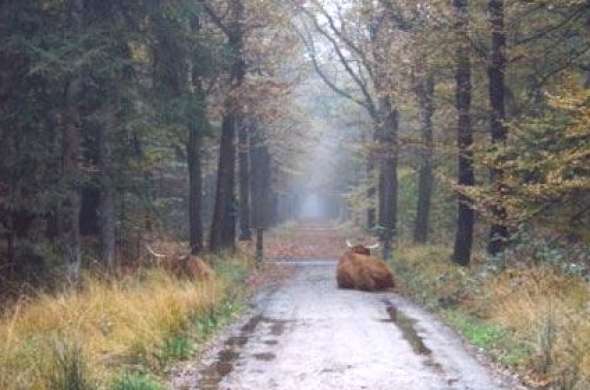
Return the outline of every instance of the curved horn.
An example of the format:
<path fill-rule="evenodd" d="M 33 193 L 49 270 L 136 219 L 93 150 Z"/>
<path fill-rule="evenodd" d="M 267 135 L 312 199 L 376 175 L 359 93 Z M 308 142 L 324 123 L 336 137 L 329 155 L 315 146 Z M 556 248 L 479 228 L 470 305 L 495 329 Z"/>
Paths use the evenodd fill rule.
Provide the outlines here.
<path fill-rule="evenodd" d="M 352 248 L 354 247 L 351 242 L 347 239 L 346 242 L 346 244 L 348 248 Z"/>
<path fill-rule="evenodd" d="M 376 249 L 380 247 L 380 242 L 379 244 L 378 242 L 370 246 L 365 247 L 370 250 Z"/>
<path fill-rule="evenodd" d="M 164 258 L 167 256 L 162 254 L 161 254 L 154 251 L 149 244 L 146 244 L 145 246 L 149 253 L 153 256 L 157 258 Z"/>

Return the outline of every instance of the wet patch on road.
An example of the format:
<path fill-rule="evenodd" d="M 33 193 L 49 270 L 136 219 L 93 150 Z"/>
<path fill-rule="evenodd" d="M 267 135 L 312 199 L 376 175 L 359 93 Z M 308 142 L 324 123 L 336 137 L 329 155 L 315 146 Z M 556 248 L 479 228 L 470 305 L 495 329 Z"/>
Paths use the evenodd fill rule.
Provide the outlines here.
<path fill-rule="evenodd" d="M 275 353 L 267 352 L 265 353 L 258 353 L 253 355 L 255 359 L 263 361 L 271 361 L 275 359 L 276 357 Z"/>
<path fill-rule="evenodd" d="M 248 337 L 242 336 L 237 336 L 235 337 L 231 337 L 224 342 L 225 346 L 229 347 L 236 346 L 241 347 L 245 345 L 248 341 Z"/>
<path fill-rule="evenodd" d="M 417 332 L 415 328 L 416 321 L 413 319 L 405 315 L 400 311 L 388 300 L 384 299 L 383 301 L 386 306 L 386 310 L 389 316 L 386 322 L 392 322 L 400 329 L 405 340 L 409 342 L 414 352 L 423 355 L 431 355 L 432 351 L 425 345 L 421 336 Z"/>
<path fill-rule="evenodd" d="M 271 324 L 270 329 L 270 331 L 273 336 L 280 336 L 284 333 L 286 324 L 287 324 L 287 321 L 283 320 L 279 320 L 267 318 L 265 318 L 264 321 Z"/>
<path fill-rule="evenodd" d="M 244 347 L 261 324 L 269 324 L 269 331 L 272 336 L 279 336 L 284 333 L 286 324 L 291 321 L 274 319 L 261 315 L 256 315 L 240 328 L 239 335 L 228 338 L 224 343 L 224 348 L 217 355 L 214 362 L 201 371 L 198 385 L 198 389 L 217 390 L 223 379 L 233 371 Z M 275 359 L 276 355 L 270 351 L 263 353 L 258 353 L 253 355 L 256 360 L 269 362 Z M 268 340 L 263 343 L 269 346 L 274 346 L 278 344 L 278 340 Z"/>
<path fill-rule="evenodd" d="M 232 372 L 236 362 L 240 356 L 241 348 L 246 345 L 254 331 L 263 319 L 263 315 L 258 315 L 253 317 L 245 324 L 241 327 L 239 336 L 231 337 L 225 341 L 224 348 L 218 353 L 214 362 L 201 371 L 198 385 L 198 389 L 217 390 L 224 377 Z"/>
<path fill-rule="evenodd" d="M 395 307 L 392 302 L 387 299 L 383 299 L 389 318 L 379 320 L 382 322 L 393 323 L 401 330 L 403 338 L 410 344 L 414 352 L 420 355 L 426 356 L 427 358 L 424 362 L 425 365 L 440 373 L 444 372 L 443 367 L 437 362 L 432 359 L 432 350 L 427 347 L 424 342 L 423 339 L 416 330 L 415 325 L 417 321 L 407 316 Z"/>
<path fill-rule="evenodd" d="M 249 333 L 253 332 L 261 321 L 262 321 L 263 317 L 262 315 L 259 315 L 252 317 L 246 324 L 242 326 L 241 331 L 243 333 Z"/>

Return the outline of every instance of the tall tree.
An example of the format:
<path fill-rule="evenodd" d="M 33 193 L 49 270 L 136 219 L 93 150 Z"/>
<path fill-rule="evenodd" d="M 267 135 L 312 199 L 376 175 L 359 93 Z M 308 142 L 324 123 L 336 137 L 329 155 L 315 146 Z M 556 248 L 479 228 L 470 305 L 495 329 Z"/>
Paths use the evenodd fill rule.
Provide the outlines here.
<path fill-rule="evenodd" d="M 506 118 L 505 99 L 506 45 L 506 36 L 504 22 L 504 0 L 490 0 L 488 4 L 488 14 L 492 35 L 492 42 L 488 72 L 489 84 L 489 95 L 491 110 L 490 125 L 492 144 L 505 144 L 507 133 L 505 122 Z M 508 239 L 508 229 L 502 222 L 506 217 L 506 211 L 500 206 L 495 206 L 494 213 L 495 220 L 491 226 L 488 250 L 490 254 L 495 255 L 502 251 Z M 496 186 L 499 196 L 502 196 L 503 189 L 501 183 L 502 170 L 498 169 L 492 169 L 492 185 Z"/>
<path fill-rule="evenodd" d="M 230 81 L 230 89 L 225 98 L 220 145 L 217 186 L 213 219 L 210 236 L 210 250 L 235 249 L 237 207 L 235 193 L 236 153 L 236 130 L 240 120 L 240 103 L 237 94 L 243 83 L 246 71 L 246 65 L 244 57 L 244 5 L 242 0 L 231 0 L 229 4 L 229 21 L 226 26 L 210 7 L 207 7 L 208 12 L 216 23 L 226 35 L 228 40 L 228 47 L 231 60 Z"/>
<path fill-rule="evenodd" d="M 67 266 L 68 278 L 73 281 L 78 280 L 81 262 L 80 215 L 81 200 L 80 189 L 81 132 L 81 121 L 79 104 L 83 88 L 83 75 L 81 69 L 75 68 L 67 82 L 65 93 L 63 124 L 63 140 L 62 153 L 63 174 L 67 187 L 64 198 L 60 208 L 60 240 Z M 68 32 L 73 39 L 81 39 L 85 26 L 84 16 L 85 10 L 85 0 L 71 0 L 68 5 L 69 12 L 68 19 Z"/>
<path fill-rule="evenodd" d="M 250 132 L 253 131 L 252 125 L 249 121 L 243 120 L 239 129 L 238 151 L 239 157 L 239 205 L 240 209 L 239 216 L 240 233 L 239 238 L 242 241 L 249 241 L 251 238 L 250 222 L 251 217 L 250 198 L 250 183 L 251 177 L 250 154 Z"/>
<path fill-rule="evenodd" d="M 399 114 L 397 110 L 393 108 L 389 97 L 381 98 L 380 107 L 381 113 L 383 119 L 378 140 L 380 152 L 379 160 L 380 168 L 379 193 L 380 197 L 379 212 L 380 238 L 383 244 L 383 258 L 388 259 L 391 254 L 393 241 L 396 232 L 397 216 L 398 188 L 398 140 Z"/>
<path fill-rule="evenodd" d="M 458 113 L 457 134 L 458 158 L 458 186 L 463 187 L 469 187 L 475 184 L 473 161 L 473 133 L 471 119 L 472 85 L 471 78 L 471 57 L 470 53 L 468 0 L 453 0 L 453 4 L 455 16 L 455 27 L 458 41 L 455 55 L 456 67 L 456 108 Z M 458 197 L 457 229 L 456 230 L 454 250 L 452 258 L 456 263 L 466 266 L 470 263 L 473 241 L 474 219 L 474 212 L 471 199 L 460 190 Z"/>
<path fill-rule="evenodd" d="M 429 221 L 434 178 L 433 173 L 433 124 L 432 119 L 435 110 L 434 103 L 434 78 L 432 73 L 428 71 L 428 74 L 419 74 L 416 89 L 416 94 L 418 99 L 420 116 L 421 140 L 420 163 L 418 183 L 418 191 L 417 210 L 413 238 L 415 243 L 426 243 L 428 238 L 429 228 Z"/>
<path fill-rule="evenodd" d="M 201 162 L 203 137 L 202 130 L 202 126 L 207 124 L 206 115 L 201 108 L 197 107 L 192 117 L 189 117 L 189 134 L 187 146 L 187 157 L 189 172 L 189 226 L 191 253 L 195 255 L 199 254 L 203 248 L 202 208 L 203 199 L 202 168 L 202 160 Z M 204 104 L 201 100 L 192 104 Z"/>
<path fill-rule="evenodd" d="M 251 143 L 250 164 L 252 168 L 252 177 L 250 190 L 252 198 L 252 225 L 256 232 L 256 256 L 258 261 L 261 261 L 263 257 L 263 250 L 264 230 L 270 226 L 272 214 L 270 206 L 272 199 L 272 160 L 262 129 L 257 127 L 252 133 Z"/>
<path fill-rule="evenodd" d="M 209 126 L 206 109 L 206 98 L 203 85 L 204 71 L 202 64 L 197 63 L 194 59 L 198 46 L 194 43 L 189 45 L 189 54 L 187 58 L 187 70 L 186 79 L 187 91 L 189 96 L 186 115 L 188 133 L 187 148 L 187 160 L 189 172 L 189 234 L 191 251 L 192 255 L 197 255 L 203 250 L 203 224 L 202 220 L 203 190 L 202 165 L 203 137 Z M 191 37 L 200 32 L 201 24 L 199 16 L 195 16 L 187 23 Z"/>
<path fill-rule="evenodd" d="M 100 171 L 100 191 L 98 208 L 100 236 L 100 256 L 101 260 L 109 269 L 113 268 L 115 260 L 115 226 L 116 222 L 115 207 L 115 197 L 113 159 L 113 151 L 112 132 L 115 127 L 116 115 L 116 103 L 111 105 L 111 112 L 107 113 L 109 119 L 105 125 L 98 125 L 97 137 L 98 149 L 98 167 Z"/>

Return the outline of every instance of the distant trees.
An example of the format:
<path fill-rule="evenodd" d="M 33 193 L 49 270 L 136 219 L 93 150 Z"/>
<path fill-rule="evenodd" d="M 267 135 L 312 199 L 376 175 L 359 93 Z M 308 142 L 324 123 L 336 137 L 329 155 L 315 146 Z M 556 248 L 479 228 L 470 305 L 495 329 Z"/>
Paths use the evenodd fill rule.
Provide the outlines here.
<path fill-rule="evenodd" d="M 388 8 L 380 5 L 363 4 L 346 11 L 360 18 L 361 23 L 354 23 L 355 18 L 342 12 L 335 16 L 321 2 L 312 2 L 308 8 L 304 5 L 299 8 L 306 18 L 302 20 L 300 35 L 306 46 L 315 70 L 329 87 L 342 97 L 350 100 L 366 110 L 373 123 L 372 141 L 368 147 L 366 166 L 369 204 L 367 208 L 367 226 L 377 231 L 383 244 L 385 257 L 389 256 L 397 224 L 397 177 L 399 116 L 393 94 L 390 93 L 392 80 L 389 76 L 390 72 L 387 61 L 391 48 L 389 42 L 391 31 L 397 28 L 395 21 Z M 345 83 L 336 81 L 322 66 L 315 35 L 326 41 L 338 62 L 337 66 L 344 71 L 353 90 Z M 374 210 L 372 202 L 376 195 L 378 207 Z M 378 183 L 373 183 L 375 175 Z"/>
<path fill-rule="evenodd" d="M 559 2 L 549 5 L 494 0 L 479 2 L 457 0 L 452 2 L 361 2 L 350 4 L 308 2 L 299 6 L 301 16 L 300 35 L 307 47 L 312 66 L 324 83 L 338 95 L 362 107 L 374 124 L 372 131 L 373 145 L 366 148 L 368 186 L 357 180 L 357 187 L 367 191 L 365 202 L 368 226 L 373 227 L 372 197 L 377 196 L 377 226 L 382 232 L 395 231 L 396 196 L 385 198 L 400 191 L 400 184 L 389 186 L 384 177 L 394 177 L 390 168 L 406 170 L 408 166 L 416 167 L 415 210 L 402 210 L 405 219 L 410 214 L 414 222 L 412 234 L 415 242 L 425 243 L 432 232 L 432 210 L 440 214 L 440 198 L 434 189 L 439 186 L 454 190 L 456 203 L 455 231 L 453 260 L 462 265 L 470 264 L 477 222 L 489 223 L 491 233 L 485 238 L 490 255 L 501 255 L 517 226 L 514 222 L 523 210 L 515 211 L 514 201 L 514 169 L 530 153 L 525 152 L 523 126 L 534 122 L 539 129 L 543 120 L 552 122 L 563 108 L 551 95 L 565 96 L 560 83 L 586 77 L 590 51 L 585 35 L 590 4 L 586 2 Z M 384 144 L 383 127 L 397 128 L 397 138 Z M 517 176 L 524 189 L 527 181 L 534 182 L 541 172 Z M 483 168 L 488 169 L 492 175 L 475 180 Z M 519 158 L 509 152 L 517 145 L 522 148 Z M 455 175 L 457 184 L 451 185 L 449 178 Z M 580 179 L 580 170 L 571 176 Z M 451 156 L 455 156 L 457 164 L 451 164 Z M 373 174 L 375 167 L 379 167 L 379 174 Z M 562 217 L 569 214 L 561 208 Z M 442 232 L 434 232 L 439 239 Z M 389 104 L 390 110 L 381 110 Z"/>

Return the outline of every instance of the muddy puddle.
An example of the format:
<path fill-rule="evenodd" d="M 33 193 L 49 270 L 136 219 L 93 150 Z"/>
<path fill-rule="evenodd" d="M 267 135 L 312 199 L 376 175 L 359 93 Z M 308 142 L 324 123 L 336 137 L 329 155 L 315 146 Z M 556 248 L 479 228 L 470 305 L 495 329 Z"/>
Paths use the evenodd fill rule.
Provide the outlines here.
<path fill-rule="evenodd" d="M 417 332 L 415 328 L 416 321 L 413 319 L 405 315 L 400 311 L 388 300 L 384 300 L 389 318 L 383 321 L 393 323 L 400 329 L 405 340 L 408 341 L 415 353 L 422 355 L 431 355 L 432 351 L 424 344 L 423 339 Z"/>
<path fill-rule="evenodd" d="M 410 344 L 414 352 L 427 358 L 423 362 L 423 363 L 434 370 L 441 373 L 444 371 L 441 365 L 432 359 L 432 350 L 427 347 L 424 342 L 422 337 L 417 332 L 415 326 L 417 321 L 407 316 L 393 305 L 393 303 L 386 299 L 383 299 L 389 318 L 380 320 L 380 321 L 394 324 L 401 330 L 403 338 Z"/>
<path fill-rule="evenodd" d="M 267 352 L 269 353 L 258 353 L 253 355 L 255 359 L 263 361 L 271 361 L 275 359 L 276 357 L 277 356 L 273 353 Z"/>
<path fill-rule="evenodd" d="M 246 345 L 261 323 L 269 324 L 269 333 L 274 336 L 279 336 L 283 334 L 288 321 L 269 318 L 261 315 L 258 315 L 253 317 L 245 324 L 240 328 L 239 335 L 228 338 L 224 343 L 224 347 L 217 355 L 214 362 L 201 371 L 198 386 L 199 389 L 210 390 L 217 390 L 223 379 L 233 371 L 241 355 L 243 349 Z M 254 354 L 254 358 L 260 361 L 271 361 L 276 358 L 275 354 L 271 352 Z M 263 343 L 269 346 L 273 346 L 279 343 L 275 340 L 268 340 Z"/>

